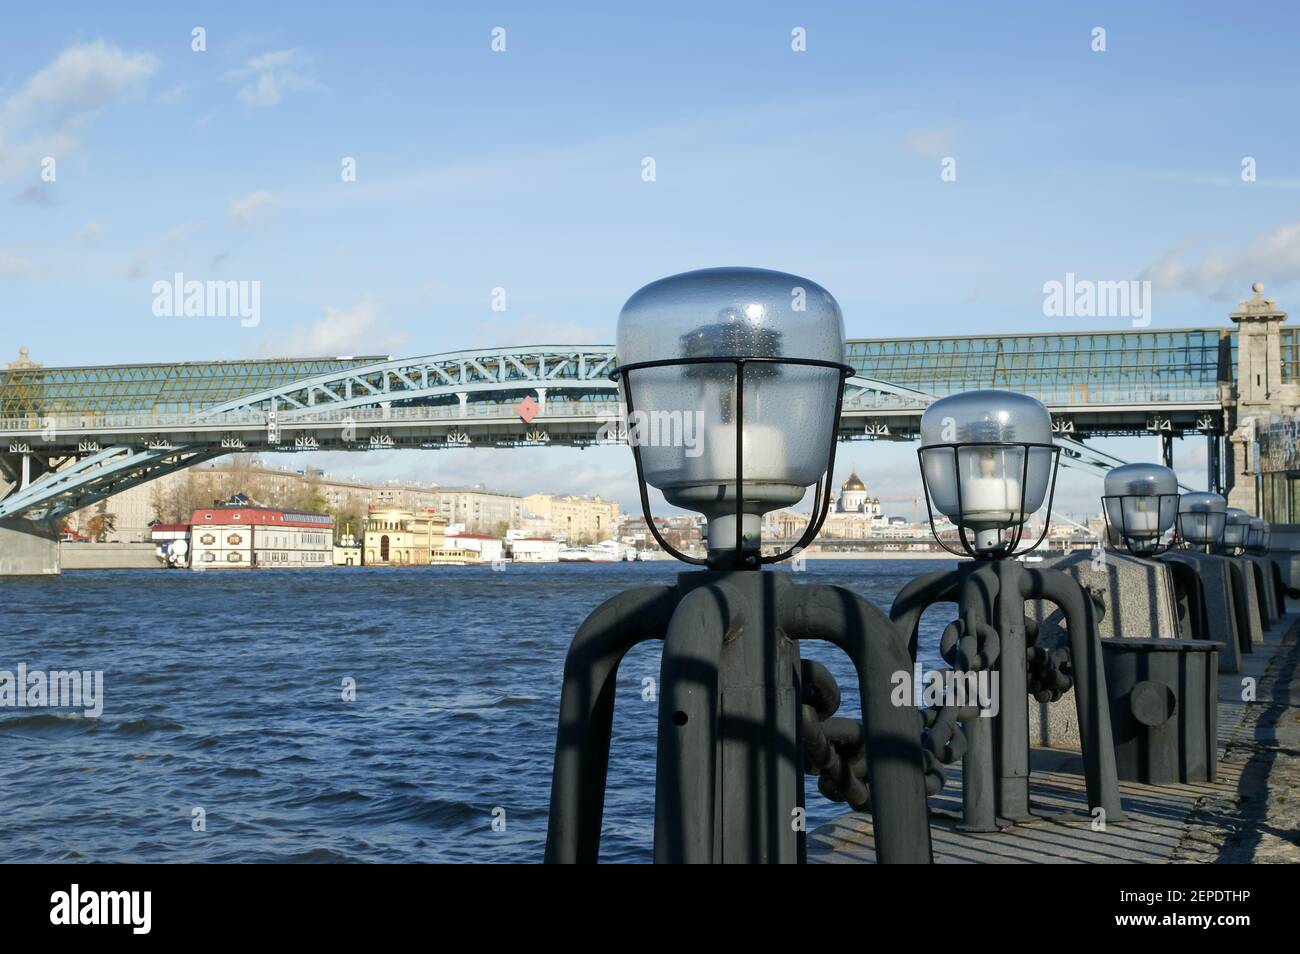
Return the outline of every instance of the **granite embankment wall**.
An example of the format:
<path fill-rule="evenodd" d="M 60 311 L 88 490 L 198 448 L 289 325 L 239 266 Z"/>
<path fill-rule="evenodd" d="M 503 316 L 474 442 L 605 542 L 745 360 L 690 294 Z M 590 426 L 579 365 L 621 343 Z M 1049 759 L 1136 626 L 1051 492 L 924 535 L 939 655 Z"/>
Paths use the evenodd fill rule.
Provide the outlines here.
<path fill-rule="evenodd" d="M 82 569 L 163 568 L 155 556 L 155 549 L 152 543 L 62 543 L 59 549 L 61 569 L 66 571 Z"/>

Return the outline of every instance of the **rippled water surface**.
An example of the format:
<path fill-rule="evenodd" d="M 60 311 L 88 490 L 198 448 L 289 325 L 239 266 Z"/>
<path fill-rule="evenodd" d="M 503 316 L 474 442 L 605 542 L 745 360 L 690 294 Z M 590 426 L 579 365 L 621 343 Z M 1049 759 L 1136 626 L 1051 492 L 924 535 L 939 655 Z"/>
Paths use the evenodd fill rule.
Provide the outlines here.
<path fill-rule="evenodd" d="M 501 573 L 478 567 L 255 572 L 75 571 L 57 578 L 0 581 L 5 612 L 0 670 L 103 670 L 104 708 L 100 719 L 86 718 L 77 710 L 0 708 L 0 861 L 537 861 L 542 857 L 562 668 L 569 641 L 586 613 L 626 587 L 673 581 L 679 567 L 666 563 L 511 566 Z M 618 861 L 650 860 L 656 704 L 642 700 L 642 679 L 658 676 L 659 643 L 636 648 L 621 667 L 601 857 Z M 950 563 L 902 561 L 809 561 L 801 580 L 845 584 L 887 609 L 896 591 L 912 576 Z M 846 689 L 843 715 L 858 712 L 851 666 L 831 648 L 813 645 L 804 654 L 826 662 Z M 816 825 L 845 810 L 824 800 L 808 780 L 809 819 Z M 943 615 L 936 610 L 924 622 L 921 654 L 931 659 Z M 356 681 L 356 701 L 341 700 L 344 678 Z M 207 831 L 193 831 L 194 808 L 203 809 Z M 505 831 L 492 830 L 493 809 L 504 809 Z"/>

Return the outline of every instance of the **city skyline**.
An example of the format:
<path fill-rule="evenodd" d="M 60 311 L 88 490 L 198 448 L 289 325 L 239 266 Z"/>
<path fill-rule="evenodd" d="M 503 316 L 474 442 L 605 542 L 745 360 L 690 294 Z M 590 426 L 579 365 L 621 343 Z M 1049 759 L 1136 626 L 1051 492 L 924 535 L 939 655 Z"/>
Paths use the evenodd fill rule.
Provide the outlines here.
<path fill-rule="evenodd" d="M 219 491 L 215 485 L 197 494 L 191 492 L 192 504 L 204 500 L 214 506 L 239 494 L 253 506 L 287 507 L 281 485 L 264 481 L 297 481 L 303 491 L 319 486 L 375 491 L 370 508 L 398 507 L 415 511 L 430 506 L 455 524 L 462 519 L 459 504 L 447 504 L 449 496 L 498 496 L 523 504 L 517 516 L 505 521 L 511 529 L 519 529 L 529 517 L 538 517 L 526 506 L 531 498 L 564 498 L 593 503 L 618 503 L 608 494 L 573 494 L 561 489 L 528 489 L 515 493 L 482 483 L 446 483 L 398 480 L 366 481 L 355 474 L 337 473 L 274 463 L 277 455 L 250 454 L 237 463 L 232 458 L 220 458 L 132 490 L 128 511 L 135 512 L 136 530 L 143 530 L 146 519 L 157 519 L 167 524 L 174 521 L 158 509 L 175 509 L 164 502 L 176 482 L 216 473 L 226 478 Z M 899 521 L 921 529 L 931 521 L 922 493 L 909 498 L 882 499 L 861 481 L 850 487 L 856 472 L 832 490 L 832 512 L 852 517 L 837 505 L 849 495 L 879 506 L 880 515 L 887 521 Z M 1088 526 L 1101 519 L 1101 502 L 1091 511 L 1077 513 L 1054 507 L 1052 525 Z M 654 520 L 698 516 L 665 506 L 653 512 Z M 98 503 L 74 514 L 77 525 L 102 511 Z M 632 522 L 643 521 L 640 505 L 630 510 L 619 505 L 621 516 Z M 797 508 L 784 508 L 769 515 L 774 521 L 791 512 L 804 520 L 810 513 Z M 326 493 L 322 501 L 331 512 L 344 510 L 335 494 Z M 819 539 L 838 538 L 830 523 L 819 533 Z M 108 499 L 107 512 L 118 516 L 118 530 L 122 529 L 121 514 L 112 506 L 116 496 Z M 469 520 L 471 530 L 487 528 Z M 443 504 L 431 502 L 441 494 Z M 858 510 L 856 499 L 848 511 Z M 946 522 L 942 515 L 935 515 L 940 523 Z M 246 474 L 246 480 L 240 482 L 238 474 Z M 146 513 L 141 505 L 147 499 Z"/>

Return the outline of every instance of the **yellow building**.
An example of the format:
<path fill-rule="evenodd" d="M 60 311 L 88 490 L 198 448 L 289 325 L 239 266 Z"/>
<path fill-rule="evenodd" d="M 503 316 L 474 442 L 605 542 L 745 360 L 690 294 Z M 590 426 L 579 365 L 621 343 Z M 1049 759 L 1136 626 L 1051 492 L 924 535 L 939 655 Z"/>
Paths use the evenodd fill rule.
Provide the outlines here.
<path fill-rule="evenodd" d="M 430 565 L 434 550 L 442 550 L 445 540 L 446 519 L 429 508 L 419 512 L 387 507 L 372 507 L 368 515 L 364 539 L 364 564 L 369 565 Z"/>
<path fill-rule="evenodd" d="M 362 564 L 362 548 L 360 544 L 336 544 L 333 548 L 333 566 L 358 566 Z"/>
<path fill-rule="evenodd" d="M 364 540 L 364 564 L 387 566 L 420 565 L 461 565 L 478 562 L 478 555 L 470 550 L 445 546 L 447 520 L 431 508 L 417 512 L 389 507 L 372 507 L 368 515 Z"/>
<path fill-rule="evenodd" d="M 569 545 L 597 543 L 615 536 L 619 520 L 619 507 L 616 501 L 605 500 L 598 496 L 593 497 L 549 494 L 532 494 L 524 498 L 524 528 L 535 534 L 549 533 L 562 535 Z"/>

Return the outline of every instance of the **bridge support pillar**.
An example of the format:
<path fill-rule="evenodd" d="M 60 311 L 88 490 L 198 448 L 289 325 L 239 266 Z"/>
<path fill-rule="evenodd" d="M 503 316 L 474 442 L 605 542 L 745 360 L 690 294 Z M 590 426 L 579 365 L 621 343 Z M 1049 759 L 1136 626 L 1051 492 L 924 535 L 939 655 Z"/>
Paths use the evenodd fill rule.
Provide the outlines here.
<path fill-rule="evenodd" d="M 1230 407 L 1228 504 L 1258 514 L 1256 479 L 1260 474 L 1260 462 L 1254 459 L 1256 427 L 1266 427 L 1272 416 L 1290 412 L 1296 405 L 1295 384 L 1283 381 L 1281 330 L 1287 316 L 1273 299 L 1263 297 L 1263 285 L 1257 282 L 1252 287 L 1252 298 L 1240 302 L 1239 309 L 1228 316 L 1237 326 L 1237 364 L 1235 386 Z"/>
<path fill-rule="evenodd" d="M 1221 470 L 1222 437 L 1215 433 L 1209 433 L 1207 437 L 1207 488 L 1210 492 L 1223 494 L 1223 482 Z"/>
<path fill-rule="evenodd" d="M 58 535 L 52 527 L 20 518 L 0 518 L 0 577 L 11 576 L 44 575 L 58 574 L 60 570 L 59 544 Z"/>

